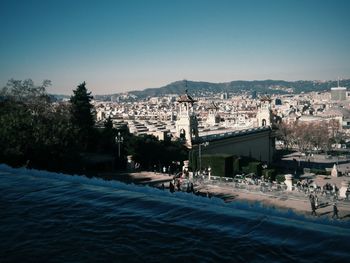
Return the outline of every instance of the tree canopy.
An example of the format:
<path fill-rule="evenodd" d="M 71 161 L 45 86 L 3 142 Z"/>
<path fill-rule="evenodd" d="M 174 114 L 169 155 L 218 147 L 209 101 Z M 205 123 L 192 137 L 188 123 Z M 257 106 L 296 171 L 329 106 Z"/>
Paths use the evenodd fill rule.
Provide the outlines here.
<path fill-rule="evenodd" d="M 87 92 L 86 83 L 84 82 L 77 86 L 77 87 L 73 92 L 74 95 L 70 98 L 71 108 L 71 117 L 72 123 L 75 129 L 75 133 L 82 148 L 87 150 L 89 143 L 93 136 L 93 131 L 95 120 L 93 110 L 93 106 L 91 103 L 92 98 L 91 92 Z"/>
<path fill-rule="evenodd" d="M 95 119 L 91 93 L 87 91 L 85 81 L 78 86 L 69 102 L 53 102 L 45 89 L 50 85 L 51 81 L 45 81 L 37 87 L 31 79 L 21 81 L 12 79 L 0 91 L 0 163 L 5 163 L 15 166 L 29 165 L 34 168 L 58 171 L 75 172 L 85 172 L 86 164 L 83 155 L 88 152 L 99 155 L 109 156 L 111 161 L 115 158 L 118 168 L 122 168 L 126 161 L 126 155 L 133 155 L 136 162 L 140 163 L 142 169 L 153 169 L 155 164 L 158 167 L 171 165 L 175 161 L 182 161 L 187 158 L 187 150 L 180 142 L 160 141 L 155 136 L 136 136 L 129 133 L 127 129 L 115 130 L 111 117 L 107 119 L 103 128 L 95 128 Z M 115 137 L 120 132 L 124 139 L 121 148 L 121 155 L 119 159 Z"/>
<path fill-rule="evenodd" d="M 0 90 L 1 97 L 0 104 L 0 161 L 14 165 L 20 165 L 29 160 L 33 167 L 50 169 L 56 166 L 70 155 L 69 153 L 74 146 L 74 139 L 72 135 L 72 128 L 69 116 L 68 106 L 64 105 L 54 106 L 50 101 L 50 96 L 46 93 L 46 89 L 49 85 L 51 81 L 44 81 L 41 86 L 36 86 L 32 80 L 21 81 L 11 79 L 6 86 Z"/>
<path fill-rule="evenodd" d="M 332 144 L 341 142 L 343 138 L 343 134 L 340 129 L 339 121 L 333 119 L 331 120 L 327 120 L 309 123 L 305 123 L 297 121 L 293 123 L 279 123 L 277 133 L 277 138 L 284 142 L 284 147 L 287 149 L 295 148 L 304 153 L 306 152 L 321 151 L 327 152 L 332 149 Z"/>

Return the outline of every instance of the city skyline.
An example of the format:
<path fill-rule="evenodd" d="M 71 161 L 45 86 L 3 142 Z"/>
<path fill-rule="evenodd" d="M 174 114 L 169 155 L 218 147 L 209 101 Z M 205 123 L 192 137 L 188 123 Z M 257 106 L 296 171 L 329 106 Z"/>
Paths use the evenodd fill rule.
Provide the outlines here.
<path fill-rule="evenodd" d="M 350 32 L 347 30 L 350 22 L 347 12 L 350 8 L 350 2 L 346 1 L 183 1 L 170 2 L 154 0 L 150 1 L 79 1 L 2 1 L 0 5 L 0 32 L 3 37 L 0 43 L 0 84 L 2 88 L 10 78 L 21 79 L 31 78 L 38 83 L 45 79 L 51 79 L 54 85 L 47 91 L 58 94 L 69 94 L 81 81 L 86 81 L 89 89 L 95 94 L 107 94 L 162 86 L 174 81 L 185 79 L 213 82 L 225 82 L 235 80 L 281 79 L 286 80 L 335 80 L 338 76 L 349 79 L 350 65 Z"/>

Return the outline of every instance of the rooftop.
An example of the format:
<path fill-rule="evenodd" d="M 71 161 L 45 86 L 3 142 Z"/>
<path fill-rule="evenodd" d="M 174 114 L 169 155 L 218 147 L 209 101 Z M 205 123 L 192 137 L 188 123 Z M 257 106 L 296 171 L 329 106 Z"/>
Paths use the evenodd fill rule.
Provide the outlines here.
<path fill-rule="evenodd" d="M 202 136 L 200 136 L 196 141 L 195 139 L 194 143 L 207 142 L 219 140 L 228 138 L 241 136 L 250 134 L 254 134 L 266 131 L 270 131 L 271 129 L 271 127 L 270 126 L 267 126 L 263 127 L 253 128 L 247 129 L 232 131 L 226 132 L 228 131 L 226 131 L 222 133 L 218 133 Z"/>

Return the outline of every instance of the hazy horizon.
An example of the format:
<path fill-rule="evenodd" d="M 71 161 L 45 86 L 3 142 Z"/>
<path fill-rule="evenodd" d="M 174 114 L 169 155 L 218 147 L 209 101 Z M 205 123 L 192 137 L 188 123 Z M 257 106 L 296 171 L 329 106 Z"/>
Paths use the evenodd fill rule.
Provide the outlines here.
<path fill-rule="evenodd" d="M 81 81 L 86 81 L 88 89 L 95 94 L 109 94 L 149 88 L 157 88 L 182 79 L 210 82 L 227 82 L 237 80 L 332 80 L 350 78 L 350 34 L 349 30 L 350 18 L 347 13 L 350 8 L 350 1 L 298 1 L 279 1 L 275 0 L 267 1 L 225 1 L 195 0 L 170 2 L 157 0 L 145 1 L 38 1 L 9 1 L 5 0 L 0 2 L 0 30 L 2 37 L 0 44 L 0 87 L 4 86 L 9 79 L 33 79 L 37 84 L 46 79 L 51 80 L 53 85 L 47 92 L 58 94 L 70 94 Z"/>

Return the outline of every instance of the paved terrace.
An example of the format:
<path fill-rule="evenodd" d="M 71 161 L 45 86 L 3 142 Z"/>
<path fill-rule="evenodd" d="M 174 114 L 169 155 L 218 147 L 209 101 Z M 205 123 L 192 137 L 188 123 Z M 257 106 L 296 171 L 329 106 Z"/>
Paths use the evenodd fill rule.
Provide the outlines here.
<path fill-rule="evenodd" d="M 216 196 L 223 199 L 227 202 L 231 202 L 237 200 L 244 200 L 250 202 L 260 202 L 265 205 L 272 207 L 277 207 L 281 209 L 290 209 L 296 212 L 310 215 L 311 211 L 310 201 L 308 197 L 310 193 L 316 193 L 315 189 L 311 187 L 307 189 L 296 189 L 292 191 L 286 191 L 286 186 L 283 184 L 270 183 L 260 181 L 257 185 L 251 181 L 243 179 L 221 178 L 212 176 L 210 181 L 206 176 L 200 176 L 192 179 L 181 179 L 181 190 L 186 192 L 187 184 L 193 182 L 195 190 L 198 194 Z M 339 211 L 339 218 L 345 220 L 350 220 L 350 200 L 335 200 L 333 194 L 329 192 L 322 194 L 318 192 L 319 205 L 317 211 L 317 217 L 331 217 L 333 213 L 332 203 L 336 201 Z M 130 173 L 129 175 L 133 182 L 141 184 L 145 184 L 160 187 L 163 182 L 167 189 L 170 183 L 173 179 L 173 175 L 150 172 L 141 172 L 137 173 Z M 316 176 L 313 181 L 320 187 L 327 183 L 334 184 L 340 187 L 341 180 L 350 179 L 350 177 L 346 178 L 342 177 L 326 179 L 329 177 L 320 176 Z M 302 179 L 310 179 L 310 175 L 302 175 Z"/>

